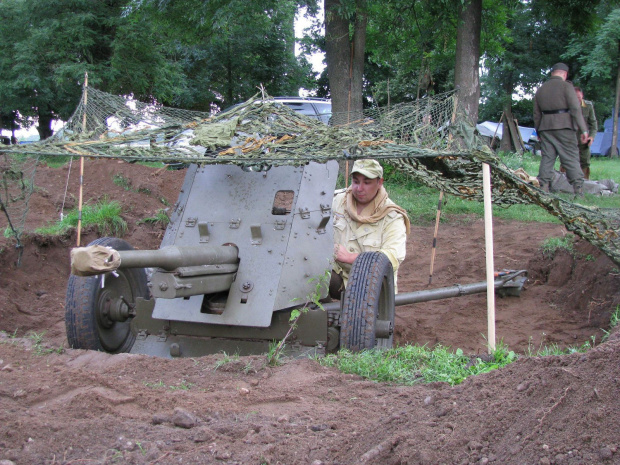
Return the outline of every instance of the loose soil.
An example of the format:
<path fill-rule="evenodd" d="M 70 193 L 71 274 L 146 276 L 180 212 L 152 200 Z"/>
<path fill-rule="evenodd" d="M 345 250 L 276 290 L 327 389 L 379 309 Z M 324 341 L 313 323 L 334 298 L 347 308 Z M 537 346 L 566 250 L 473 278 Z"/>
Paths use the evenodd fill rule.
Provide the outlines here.
<path fill-rule="evenodd" d="M 171 360 L 131 354 L 114 355 L 67 348 L 64 320 L 64 297 L 69 271 L 69 250 L 75 243 L 75 235 L 53 240 L 32 234 L 26 238 L 20 267 L 16 266 L 18 253 L 5 238 L 0 245 L 0 348 L 0 464 L 222 463 L 227 464 L 579 464 L 620 463 L 620 335 L 616 330 L 602 344 L 612 311 L 620 304 L 620 272 L 608 258 L 586 242 L 577 239 L 574 254 L 561 251 L 552 257 L 543 255 L 539 246 L 546 237 L 567 235 L 563 225 L 493 221 L 495 269 L 526 269 L 529 276 L 521 296 L 496 299 L 496 338 L 521 355 L 553 343 L 562 348 L 595 342 L 593 350 L 557 357 L 522 358 L 505 368 L 469 379 L 455 388 L 443 383 L 405 387 L 375 383 L 325 367 L 310 359 L 292 360 L 278 367 L 267 367 L 263 356 L 227 357 L 221 355 Z M 159 226 L 140 222 L 175 203 L 185 172 L 162 170 L 110 160 L 85 160 L 84 198 L 91 202 L 105 198 L 120 201 L 129 230 L 123 238 L 140 249 L 157 248 L 165 231 Z M 485 281 L 485 248 L 483 220 L 471 217 L 450 218 L 439 227 L 432 285 L 428 284 L 434 225 L 413 226 L 408 245 L 408 256 L 399 273 L 399 291 L 404 292 Z M 399 344 L 440 344 L 472 354 L 486 354 L 487 325 L 486 294 L 474 295 L 397 307 L 395 340 Z M 74 168 L 38 168 L 26 226 L 29 231 L 59 218 L 60 209 L 76 205 L 79 172 Z M 95 230 L 82 231 L 83 244 L 97 238 Z"/>

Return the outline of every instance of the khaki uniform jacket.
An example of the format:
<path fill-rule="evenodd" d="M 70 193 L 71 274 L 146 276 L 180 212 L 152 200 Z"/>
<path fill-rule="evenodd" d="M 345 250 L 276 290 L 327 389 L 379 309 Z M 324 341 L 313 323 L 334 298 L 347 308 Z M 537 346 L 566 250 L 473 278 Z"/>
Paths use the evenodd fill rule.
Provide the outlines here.
<path fill-rule="evenodd" d="M 584 120 L 579 102 L 572 83 L 564 81 L 560 76 L 553 76 L 536 91 L 534 102 L 534 121 L 537 132 L 548 130 L 567 129 L 577 130 L 579 133 L 588 132 L 588 129 Z M 545 111 L 568 110 L 568 112 L 549 114 L 544 114 Z"/>
<path fill-rule="evenodd" d="M 346 247 L 349 252 L 357 253 L 379 251 L 387 256 L 393 266 L 395 289 L 397 289 L 397 272 L 400 264 L 404 260 L 406 253 L 406 228 L 403 216 L 399 213 L 393 211 L 377 222 L 368 224 L 358 223 L 352 220 L 346 211 L 345 204 L 346 193 L 340 193 L 335 196 L 332 207 L 334 226 L 334 243 Z M 333 267 L 334 271 L 342 275 L 346 287 L 351 269 L 351 265 L 335 261 Z M 388 204 L 395 204 L 391 200 L 387 199 Z"/>

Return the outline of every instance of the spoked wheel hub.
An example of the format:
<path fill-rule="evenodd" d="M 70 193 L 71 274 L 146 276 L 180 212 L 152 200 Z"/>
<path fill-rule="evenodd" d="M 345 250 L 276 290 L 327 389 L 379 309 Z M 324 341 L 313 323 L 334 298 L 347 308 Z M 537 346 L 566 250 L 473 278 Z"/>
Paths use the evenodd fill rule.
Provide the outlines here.
<path fill-rule="evenodd" d="M 129 269 L 120 269 L 115 272 L 97 276 L 83 277 L 71 275 L 68 283 L 66 306 L 66 326 L 69 345 L 74 348 L 98 350 L 111 353 L 128 352 L 136 339 L 131 329 L 131 321 L 135 313 L 134 307 L 137 297 L 148 298 L 149 294 L 145 271 L 139 267 Z M 114 238 L 101 238 L 89 244 L 109 246 L 117 250 L 132 250 L 131 246 L 123 240 Z"/>

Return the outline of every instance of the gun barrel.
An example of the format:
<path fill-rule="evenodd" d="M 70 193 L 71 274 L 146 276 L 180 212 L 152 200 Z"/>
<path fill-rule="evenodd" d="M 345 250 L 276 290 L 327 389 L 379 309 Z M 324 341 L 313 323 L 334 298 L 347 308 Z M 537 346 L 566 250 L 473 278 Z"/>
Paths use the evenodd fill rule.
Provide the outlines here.
<path fill-rule="evenodd" d="M 169 246 L 156 250 L 124 250 L 118 251 L 121 261 L 119 268 L 139 268 L 156 267 L 171 271 L 180 267 L 187 267 L 205 265 L 213 265 L 234 264 L 238 263 L 238 249 L 234 246 L 224 246 L 202 245 L 200 246 Z"/>

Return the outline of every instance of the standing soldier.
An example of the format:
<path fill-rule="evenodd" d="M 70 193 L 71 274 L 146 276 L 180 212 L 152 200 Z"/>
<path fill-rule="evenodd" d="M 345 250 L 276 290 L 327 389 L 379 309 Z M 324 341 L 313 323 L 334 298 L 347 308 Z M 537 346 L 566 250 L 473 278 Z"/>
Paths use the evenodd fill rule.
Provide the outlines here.
<path fill-rule="evenodd" d="M 591 152 L 590 147 L 596 136 L 598 128 L 597 121 L 594 110 L 593 103 L 583 98 L 583 90 L 579 87 L 575 87 L 575 91 L 581 106 L 582 114 L 588 128 L 589 134 L 588 141 L 584 144 L 580 142 L 579 145 L 580 165 L 584 175 L 584 179 L 590 180 L 590 168 Z"/>
<path fill-rule="evenodd" d="M 542 154 L 538 177 L 541 189 L 548 192 L 553 174 L 555 160 L 559 156 L 561 164 L 565 167 L 568 179 L 576 195 L 583 196 L 583 184 L 584 178 L 579 162 L 579 152 L 575 133 L 577 129 L 581 143 L 586 143 L 589 137 L 588 129 L 584 120 L 577 96 L 571 83 L 566 81 L 569 67 L 563 63 L 557 63 L 552 67 L 550 79 L 541 86 L 536 93 L 534 103 L 534 121 L 536 130 L 541 140 Z"/>

